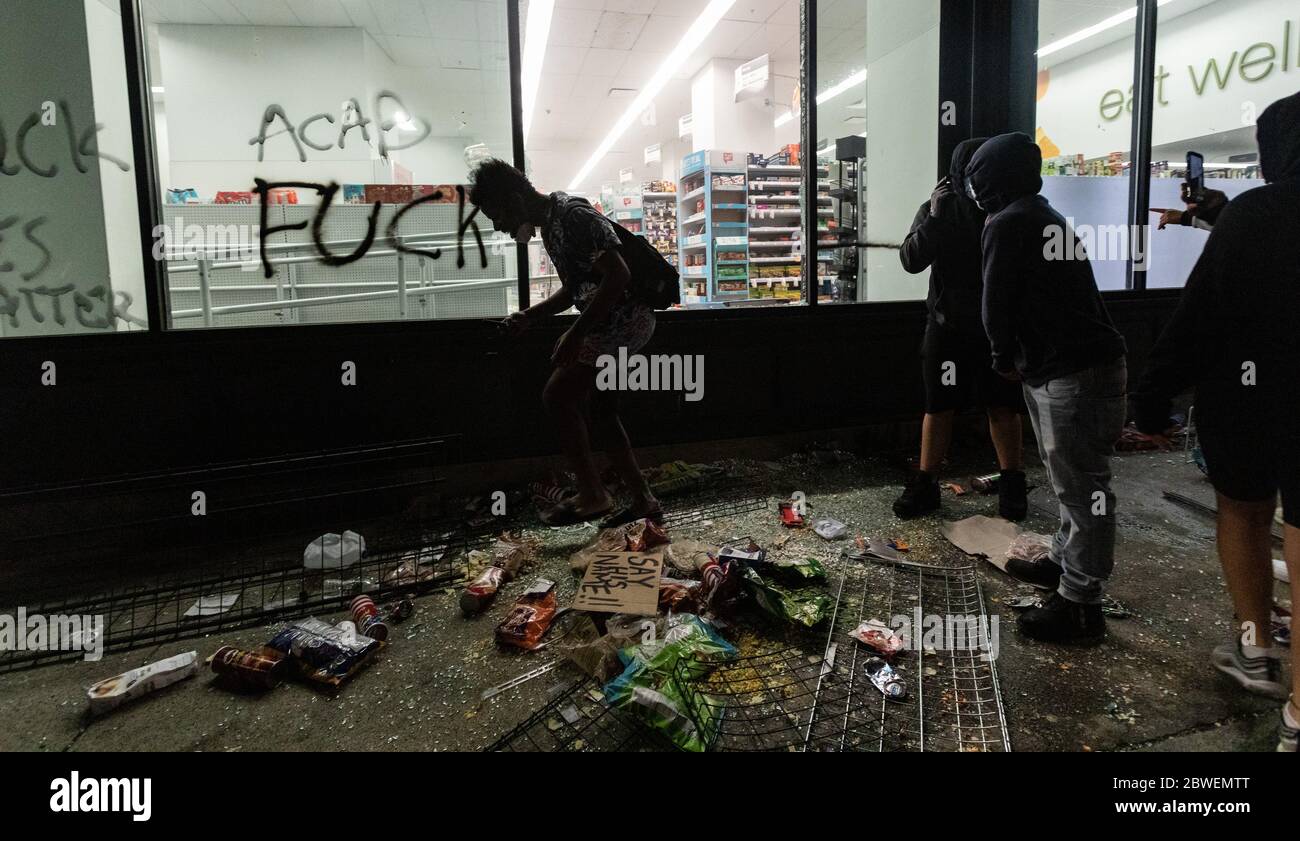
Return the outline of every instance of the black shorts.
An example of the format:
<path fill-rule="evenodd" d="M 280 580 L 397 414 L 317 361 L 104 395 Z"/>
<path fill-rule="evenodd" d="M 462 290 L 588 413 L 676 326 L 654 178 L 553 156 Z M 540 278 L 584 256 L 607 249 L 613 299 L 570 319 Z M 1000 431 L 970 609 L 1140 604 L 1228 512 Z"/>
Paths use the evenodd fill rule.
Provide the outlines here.
<path fill-rule="evenodd" d="M 1284 519 L 1287 525 L 1300 528 L 1300 442 L 1295 431 L 1284 422 L 1270 423 L 1241 414 L 1223 415 L 1197 404 L 1195 418 L 1199 443 L 1205 460 L 1210 481 L 1218 493 L 1238 502 L 1261 502 L 1275 499 L 1281 494 Z"/>
<path fill-rule="evenodd" d="M 922 348 L 922 358 L 926 412 L 931 414 L 974 407 L 985 409 L 1011 409 L 1024 412 L 1023 390 L 1019 383 L 1006 380 L 993 371 L 991 352 L 987 337 L 968 335 L 930 321 L 927 326 Z"/>

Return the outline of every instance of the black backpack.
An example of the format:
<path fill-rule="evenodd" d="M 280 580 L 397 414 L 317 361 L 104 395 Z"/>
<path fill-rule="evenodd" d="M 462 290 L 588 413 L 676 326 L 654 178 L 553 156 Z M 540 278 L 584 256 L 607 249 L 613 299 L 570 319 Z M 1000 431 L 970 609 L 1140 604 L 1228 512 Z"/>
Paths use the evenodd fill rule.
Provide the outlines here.
<path fill-rule="evenodd" d="M 616 221 L 611 219 L 621 244 L 621 254 L 629 269 L 631 292 L 634 299 L 655 309 L 665 309 L 680 303 L 680 290 L 679 273 L 647 239 L 628 230 Z"/>

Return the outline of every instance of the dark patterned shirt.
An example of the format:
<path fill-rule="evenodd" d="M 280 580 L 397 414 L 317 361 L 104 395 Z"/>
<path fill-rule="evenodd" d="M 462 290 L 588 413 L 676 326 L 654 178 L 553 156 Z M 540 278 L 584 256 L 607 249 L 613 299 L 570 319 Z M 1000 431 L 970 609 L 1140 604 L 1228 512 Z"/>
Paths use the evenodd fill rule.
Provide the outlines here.
<path fill-rule="evenodd" d="M 601 215 L 587 200 L 560 192 L 550 194 L 550 209 L 541 233 L 543 244 L 565 288 L 571 292 L 575 306 L 581 313 L 595 296 L 602 278 L 594 263 L 606 252 L 619 249 L 621 244 L 613 222 Z M 653 309 L 633 299 L 629 291 L 625 291 L 623 300 L 614 306 L 603 324 L 595 325 L 585 338 L 578 362 L 594 365 L 599 354 L 616 353 L 618 348 L 626 348 L 629 353 L 637 351 L 646 344 L 654 332 L 655 320 Z"/>

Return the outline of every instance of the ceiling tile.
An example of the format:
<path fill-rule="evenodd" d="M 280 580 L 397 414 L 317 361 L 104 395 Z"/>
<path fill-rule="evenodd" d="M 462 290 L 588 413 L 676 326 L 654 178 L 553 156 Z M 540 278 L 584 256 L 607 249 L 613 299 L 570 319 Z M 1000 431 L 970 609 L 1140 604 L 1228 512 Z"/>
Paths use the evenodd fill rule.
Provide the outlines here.
<path fill-rule="evenodd" d="M 640 33 L 644 27 L 649 16 L 644 14 L 636 15 L 606 11 L 601 15 L 593 42 L 594 46 L 610 49 L 631 49 L 635 44 Z"/>
<path fill-rule="evenodd" d="M 755 22 L 764 22 L 768 20 L 785 4 L 786 0 L 739 0 L 730 8 L 724 17 L 729 20 L 739 20 Z"/>
<path fill-rule="evenodd" d="M 339 0 L 287 0 L 288 5 L 304 26 L 338 27 L 349 27 L 354 25 Z"/>
<path fill-rule="evenodd" d="M 422 4 L 417 0 L 372 0 L 371 7 L 381 29 L 384 34 L 419 37 L 432 37 L 433 33 L 425 17 Z"/>
<path fill-rule="evenodd" d="M 228 0 L 201 0 L 201 4 L 205 6 L 225 24 L 234 25 L 242 25 L 250 23 L 248 18 L 243 14 Z"/>
<path fill-rule="evenodd" d="M 566 8 L 557 8 L 553 15 L 548 43 L 563 46 L 590 47 L 592 43 L 600 15 L 592 11 Z"/>
<path fill-rule="evenodd" d="M 593 78 L 607 76 L 615 76 L 623 69 L 631 54 L 628 50 L 593 48 L 588 50 L 579 72 L 585 77 Z"/>
<path fill-rule="evenodd" d="M 478 6 L 483 5 L 470 0 L 422 0 L 427 22 L 434 37 L 459 40 L 479 40 L 478 25 Z"/>
<path fill-rule="evenodd" d="M 443 67 L 448 68 L 468 68 L 477 69 L 482 66 L 484 58 L 478 42 L 443 39 L 435 39 L 434 43 Z"/>
<path fill-rule="evenodd" d="M 543 71 L 548 73 L 563 74 L 578 74 L 581 70 L 586 56 L 589 51 L 585 48 L 548 45 L 543 62 Z"/>
<path fill-rule="evenodd" d="M 376 38 L 385 48 L 389 56 L 395 64 L 412 67 L 440 67 L 439 55 L 432 38 L 385 35 Z"/>
<path fill-rule="evenodd" d="M 255 25 L 272 26 L 298 26 L 302 23 L 283 0 L 230 0 L 231 4 L 250 22 Z"/>
<path fill-rule="evenodd" d="M 373 35 L 381 32 L 377 19 L 367 0 L 339 0 L 348 16 L 355 26 L 368 29 Z"/>

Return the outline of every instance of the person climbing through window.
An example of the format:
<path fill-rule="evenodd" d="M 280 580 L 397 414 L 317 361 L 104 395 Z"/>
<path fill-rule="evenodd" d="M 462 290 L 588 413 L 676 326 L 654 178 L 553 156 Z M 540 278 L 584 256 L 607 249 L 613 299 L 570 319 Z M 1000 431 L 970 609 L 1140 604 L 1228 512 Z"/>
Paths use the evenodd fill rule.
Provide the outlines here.
<path fill-rule="evenodd" d="M 584 199 L 561 192 L 541 194 L 521 171 L 503 161 L 494 159 L 480 163 L 471 175 L 470 201 L 503 232 L 525 247 L 537 231 L 563 285 L 545 300 L 510 315 L 505 326 L 513 333 L 520 333 L 542 319 L 576 306 L 580 316 L 559 339 L 550 358 L 555 366 L 543 392 L 543 402 L 557 426 L 563 449 L 577 480 L 577 493 L 541 514 L 548 525 L 573 524 L 609 516 L 615 504 L 596 467 L 589 435 L 591 427 L 608 436 L 607 454 L 632 499 L 628 507 L 608 517 L 602 526 L 611 527 L 643 518 L 663 520 L 662 509 L 643 477 L 617 410 L 615 393 L 595 388 L 598 358 L 625 350 L 628 356 L 640 350 L 652 337 L 656 322 L 653 308 L 629 295 L 630 271 L 620 252 L 620 241 L 612 223 Z"/>

